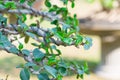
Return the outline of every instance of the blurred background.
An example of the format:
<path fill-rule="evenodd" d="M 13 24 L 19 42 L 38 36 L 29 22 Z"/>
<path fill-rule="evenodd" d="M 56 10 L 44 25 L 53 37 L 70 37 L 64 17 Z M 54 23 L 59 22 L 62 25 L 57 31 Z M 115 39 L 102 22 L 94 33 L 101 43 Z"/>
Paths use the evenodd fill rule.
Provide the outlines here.
<path fill-rule="evenodd" d="M 75 46 L 68 47 L 64 47 L 60 46 L 59 48 L 63 53 L 62 55 L 66 61 L 70 62 L 73 61 L 81 65 L 85 62 L 87 62 L 90 70 L 90 74 L 89 75 L 85 75 L 85 79 L 83 80 L 120 80 L 120 15 L 119 0 L 76 0 L 75 3 L 76 4 L 75 8 L 71 9 L 69 5 L 68 7 L 70 10 L 71 15 L 73 15 L 75 12 L 80 22 L 80 33 L 89 36 L 93 39 L 93 46 L 88 50 L 84 50 L 82 46 L 80 46 L 79 48 L 73 47 Z M 23 59 L 19 57 L 7 53 L 3 51 L 0 51 L 0 80 L 5 80 L 8 75 L 8 80 L 19 80 L 19 72 L 20 70 L 16 68 L 17 65 L 23 63 L 25 63 Z M 40 2 L 42 0 L 36 0 L 36 1 L 33 6 L 35 8 L 38 10 L 41 8 L 45 8 L 46 7 L 42 6 L 44 4 Z M 64 78 L 63 80 L 77 80 L 75 75 L 71 75 Z M 63 4 L 58 1 L 60 0 L 51 0 L 53 4 L 56 4 L 60 6 Z M 49 23 L 45 21 L 41 25 L 42 27 L 42 25 L 46 27 L 51 26 L 50 23 Z M 31 21 L 32 20 L 27 20 L 26 23 L 30 24 L 31 22 L 36 20 L 38 18 L 36 18 Z M 30 44 L 26 44 L 25 47 L 31 49 L 32 49 L 32 46 Z M 37 80 L 34 76 L 30 79 L 33 80 Z M 13 21 L 11 18 L 9 21 Z M 34 42 L 33 41 L 32 38 L 30 41 Z"/>

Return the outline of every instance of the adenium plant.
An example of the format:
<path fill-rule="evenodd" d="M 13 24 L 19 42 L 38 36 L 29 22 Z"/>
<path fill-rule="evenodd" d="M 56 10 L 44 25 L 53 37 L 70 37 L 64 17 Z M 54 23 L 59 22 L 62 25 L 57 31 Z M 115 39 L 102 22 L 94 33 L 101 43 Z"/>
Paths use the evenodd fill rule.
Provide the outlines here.
<path fill-rule="evenodd" d="M 79 66 L 78 65 L 73 63 L 69 64 L 66 63 L 61 57 L 62 52 L 56 47 L 59 46 L 69 46 L 73 45 L 77 47 L 82 46 L 86 49 L 90 48 L 92 44 L 92 39 L 88 37 L 81 34 L 80 35 L 79 22 L 77 18 L 77 15 L 75 14 L 72 16 L 69 15 L 69 11 L 67 7 L 69 1 L 72 8 L 74 8 L 75 4 L 74 0 L 60 0 L 63 4 L 62 8 L 57 5 L 53 5 L 50 0 L 44 0 L 44 4 L 47 8 L 47 10 L 37 10 L 32 7 L 32 4 L 36 1 L 34 0 L 2 0 L 4 1 L 0 1 L 0 49 L 18 56 L 23 58 L 26 62 L 25 64 L 17 66 L 17 67 L 21 69 L 20 74 L 20 79 L 23 80 L 30 80 L 30 76 L 31 74 L 36 75 L 39 80 L 60 80 L 70 72 L 68 71 L 73 71 L 77 76 L 77 78 L 83 78 L 83 74 L 88 73 L 88 68 L 87 64 Z M 23 48 L 25 44 L 23 44 L 17 39 L 20 39 L 15 36 L 20 35 L 20 38 L 23 38 L 25 43 L 29 43 L 35 47 L 31 50 Z M 37 21 L 28 25 L 26 23 L 27 18 L 26 15 L 29 15 L 33 17 L 40 17 Z M 50 21 L 48 22 L 52 23 L 50 24 L 56 26 L 51 28 L 46 28 L 44 27 L 39 24 L 43 21 Z M 17 17 L 15 24 L 9 23 L 8 22 L 9 15 L 7 14 L 10 14 Z M 34 43 L 33 43 L 29 40 L 31 38 L 33 39 L 38 42 Z M 17 45 L 13 44 L 14 41 L 18 41 L 20 43 Z M 12 37 L 12 38 L 9 37 L 13 36 Z M 8 15 L 7 17 L 5 16 Z"/>

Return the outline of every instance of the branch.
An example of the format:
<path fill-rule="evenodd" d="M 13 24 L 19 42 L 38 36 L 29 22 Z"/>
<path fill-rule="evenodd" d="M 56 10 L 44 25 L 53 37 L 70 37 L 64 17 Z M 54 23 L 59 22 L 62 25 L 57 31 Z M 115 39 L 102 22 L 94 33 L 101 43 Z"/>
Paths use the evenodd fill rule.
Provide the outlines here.
<path fill-rule="evenodd" d="M 33 39 L 39 42 L 44 42 L 45 44 L 45 42 L 44 38 L 43 40 L 40 40 L 39 37 L 42 37 L 43 38 L 47 36 L 47 33 L 51 34 L 51 30 L 46 28 L 47 29 L 35 26 L 33 26 L 29 27 L 29 28 L 25 33 L 27 36 L 26 32 L 30 32 L 38 35 L 33 38 L 32 36 Z M 19 33 L 18 28 L 20 27 L 17 25 L 10 24 L 8 25 L 4 28 L 1 28 L 0 31 L 3 31 L 7 33 L 8 34 L 10 34 L 17 35 L 22 33 Z M 51 43 L 53 43 L 59 46 L 60 45 L 67 46 L 71 46 L 64 43 L 64 42 L 54 36 L 50 38 Z M 72 44 L 71 42 L 71 45 L 75 45 L 74 41 Z M 23 31 L 24 31 L 24 29 L 20 30 Z M 29 35 L 28 34 L 28 36 L 29 36 Z M 38 36 L 38 37 L 37 38 L 37 36 Z"/>
<path fill-rule="evenodd" d="M 51 21 L 58 20 L 59 20 L 59 23 L 63 25 L 65 23 L 61 21 L 63 20 L 61 20 L 59 15 L 49 12 L 45 11 L 39 11 L 30 6 L 29 6 L 26 4 L 17 4 L 17 3 L 15 4 L 19 7 L 23 7 L 25 9 L 17 9 L 11 10 L 3 8 L 2 10 L 0 7 L 0 12 L 8 13 L 15 14 L 29 14 L 39 16 L 41 16 L 45 18 L 50 21 L 53 20 Z"/>

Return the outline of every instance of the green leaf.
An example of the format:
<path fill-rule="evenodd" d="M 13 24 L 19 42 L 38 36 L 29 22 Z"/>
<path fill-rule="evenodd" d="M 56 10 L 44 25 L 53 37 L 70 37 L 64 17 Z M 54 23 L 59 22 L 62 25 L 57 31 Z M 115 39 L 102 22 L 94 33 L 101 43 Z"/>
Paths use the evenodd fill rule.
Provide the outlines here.
<path fill-rule="evenodd" d="M 57 61 L 55 57 L 56 56 L 52 56 L 48 58 L 48 65 L 53 65 L 57 63 Z"/>
<path fill-rule="evenodd" d="M 3 17 L 0 13 L 0 25 L 2 25 L 6 26 L 7 22 L 7 18 Z"/>
<path fill-rule="evenodd" d="M 31 26 L 37 26 L 37 24 L 36 23 L 32 23 L 32 24 L 29 25 Z"/>
<path fill-rule="evenodd" d="M 28 70 L 28 69 L 25 68 L 21 70 L 20 75 L 20 79 L 23 80 L 30 80 L 30 74 Z"/>
<path fill-rule="evenodd" d="M 22 20 L 24 23 L 27 19 L 26 14 L 22 14 Z"/>
<path fill-rule="evenodd" d="M 42 60 L 45 56 L 46 55 L 42 52 L 37 48 L 33 50 L 33 55 L 35 60 L 38 61 Z"/>
<path fill-rule="evenodd" d="M 22 50 L 24 46 L 23 45 L 22 43 L 19 43 L 18 49 L 21 50 Z"/>
<path fill-rule="evenodd" d="M 34 39 L 35 37 L 36 39 L 36 35 L 30 32 L 26 32 L 27 35 Z"/>
<path fill-rule="evenodd" d="M 78 69 L 77 70 L 77 71 L 79 75 L 79 76 L 82 80 L 84 77 L 83 78 L 84 72 L 84 70 Z"/>
<path fill-rule="evenodd" d="M 89 74 L 89 70 L 87 62 L 85 62 L 84 65 L 84 72 L 87 74 Z"/>
<path fill-rule="evenodd" d="M 79 19 L 78 21 L 77 16 L 78 15 L 74 14 L 74 18 L 73 21 L 74 19 L 73 24 L 75 28 L 77 26 L 78 28 L 79 24 Z"/>
<path fill-rule="evenodd" d="M 84 74 L 84 70 L 79 69 L 77 70 L 79 74 L 80 75 Z"/>
<path fill-rule="evenodd" d="M 36 64 L 29 62 L 28 61 L 25 65 L 25 67 L 32 67 L 36 66 Z"/>
<path fill-rule="evenodd" d="M 64 32 L 65 31 L 70 28 L 70 25 L 66 24 L 63 24 L 62 29 L 63 27 Z"/>
<path fill-rule="evenodd" d="M 30 37 L 29 36 L 25 36 L 24 42 L 27 43 L 29 42 Z"/>
<path fill-rule="evenodd" d="M 63 76 L 60 74 L 57 75 L 57 80 L 62 80 Z"/>
<path fill-rule="evenodd" d="M 51 24 L 58 25 L 58 20 L 55 20 L 51 22 Z"/>
<path fill-rule="evenodd" d="M 30 51 L 26 49 L 23 49 L 22 52 L 22 54 L 29 56 L 30 55 Z"/>
<path fill-rule="evenodd" d="M 59 7 L 57 5 L 53 5 L 53 7 L 49 9 L 49 12 L 57 11 Z"/>
<path fill-rule="evenodd" d="M 39 73 L 41 74 L 37 75 L 39 80 L 50 80 L 48 75 L 45 73 Z"/>
<path fill-rule="evenodd" d="M 34 46 L 37 47 L 41 46 L 36 43 L 30 43 Z"/>
<path fill-rule="evenodd" d="M 61 0 L 65 5 L 68 4 L 68 0 Z"/>
<path fill-rule="evenodd" d="M 57 70 L 54 68 L 50 66 L 45 65 L 44 67 L 47 72 L 50 73 L 55 79 L 57 76 Z"/>
<path fill-rule="evenodd" d="M 83 37 L 79 35 L 78 34 L 75 42 L 76 47 L 77 46 L 81 43 L 82 43 L 83 39 Z"/>
<path fill-rule="evenodd" d="M 72 44 L 73 40 L 74 39 L 67 37 L 69 38 L 64 38 L 63 41 L 67 44 L 69 45 Z"/>
<path fill-rule="evenodd" d="M 45 3 L 46 6 L 50 8 L 51 6 L 51 2 L 50 4 L 49 0 L 46 0 Z"/>
<path fill-rule="evenodd" d="M 58 70 L 59 73 L 63 76 L 67 75 L 67 69 L 63 67 L 60 67 Z"/>
<path fill-rule="evenodd" d="M 15 2 L 13 1 L 7 1 L 9 2 L 5 2 L 5 8 L 9 8 L 14 9 L 16 8 Z"/>
<path fill-rule="evenodd" d="M 23 4 L 25 1 L 26 0 L 19 0 L 21 1 L 19 2 Z"/>
<path fill-rule="evenodd" d="M 19 50 L 15 47 L 12 47 L 8 50 L 12 53 L 17 54 L 19 53 Z"/>
<path fill-rule="evenodd" d="M 75 6 L 75 4 L 73 0 L 71 6 L 73 9 Z"/>

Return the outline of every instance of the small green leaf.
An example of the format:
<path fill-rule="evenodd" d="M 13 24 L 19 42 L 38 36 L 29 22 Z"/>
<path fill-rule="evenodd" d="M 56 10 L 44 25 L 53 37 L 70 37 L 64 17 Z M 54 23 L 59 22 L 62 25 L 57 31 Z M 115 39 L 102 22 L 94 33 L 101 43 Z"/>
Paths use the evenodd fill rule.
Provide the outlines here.
<path fill-rule="evenodd" d="M 63 67 L 60 67 L 58 70 L 59 73 L 63 76 L 65 76 L 67 73 L 67 69 Z"/>
<path fill-rule="evenodd" d="M 35 60 L 38 61 L 42 60 L 44 58 L 45 54 L 42 52 L 37 48 L 33 50 L 33 55 Z"/>
<path fill-rule="evenodd" d="M 58 25 L 58 20 L 55 20 L 51 22 L 51 24 Z"/>
<path fill-rule="evenodd" d="M 0 25 L 6 26 L 7 22 L 7 18 L 6 17 L 2 17 L 4 16 L 0 14 Z"/>
<path fill-rule="evenodd" d="M 45 65 L 44 67 L 47 72 L 50 73 L 55 79 L 57 76 L 57 70 L 54 68 L 50 66 Z"/>
<path fill-rule="evenodd" d="M 36 66 L 36 64 L 29 62 L 28 61 L 25 65 L 25 67 L 31 67 Z"/>
<path fill-rule="evenodd" d="M 30 51 L 26 49 L 23 49 L 22 52 L 22 54 L 29 56 L 30 55 Z"/>
<path fill-rule="evenodd" d="M 24 42 L 27 43 L 29 42 L 30 37 L 29 36 L 25 36 Z"/>
<path fill-rule="evenodd" d="M 68 0 L 61 0 L 65 5 L 68 4 Z"/>
<path fill-rule="evenodd" d="M 30 80 L 30 74 L 28 70 L 28 69 L 25 68 L 21 70 L 20 75 L 20 79 L 23 80 Z"/>
<path fill-rule="evenodd" d="M 89 74 L 89 70 L 87 62 L 85 62 L 84 65 L 84 72 L 87 74 Z"/>
<path fill-rule="evenodd" d="M 21 43 L 19 43 L 18 49 L 21 50 L 23 49 L 23 44 Z"/>
<path fill-rule="evenodd" d="M 50 80 L 48 75 L 45 73 L 39 73 L 41 74 L 37 75 L 39 80 Z"/>
<path fill-rule="evenodd" d="M 77 46 L 81 43 L 82 43 L 83 39 L 83 37 L 79 35 L 78 34 L 75 42 L 76 47 Z"/>
<path fill-rule="evenodd" d="M 19 50 L 15 47 L 12 47 L 8 50 L 12 53 L 17 54 L 19 53 Z"/>
<path fill-rule="evenodd" d="M 69 45 L 72 44 L 73 39 L 68 37 L 69 38 L 64 38 L 63 41 L 67 44 Z"/>
<path fill-rule="evenodd" d="M 41 46 L 36 43 L 30 43 L 34 46 L 37 47 Z"/>
<path fill-rule="evenodd" d="M 24 23 L 27 19 L 26 14 L 22 14 L 22 20 Z"/>
<path fill-rule="evenodd" d="M 73 9 L 75 6 L 75 4 L 73 0 L 71 6 Z"/>
<path fill-rule="evenodd" d="M 26 0 L 19 0 L 21 1 L 19 2 L 23 4 L 25 1 Z"/>
<path fill-rule="evenodd" d="M 9 2 L 5 2 L 5 8 L 9 8 L 14 9 L 16 8 L 15 2 L 11 1 L 7 1 Z"/>
<path fill-rule="evenodd" d="M 46 6 L 50 8 L 51 6 L 51 2 L 50 4 L 49 0 L 46 0 L 45 3 Z"/>
<path fill-rule="evenodd" d="M 57 5 L 53 5 L 53 7 L 49 9 L 49 12 L 57 11 L 59 7 Z"/>

